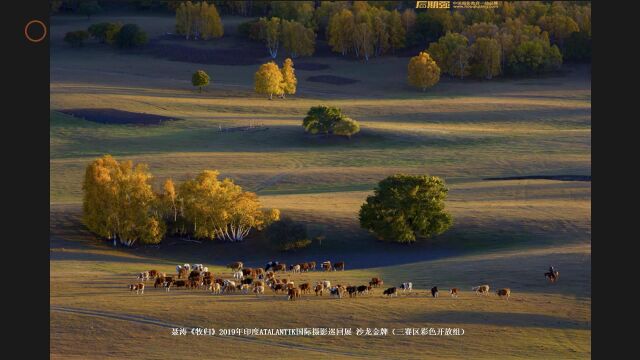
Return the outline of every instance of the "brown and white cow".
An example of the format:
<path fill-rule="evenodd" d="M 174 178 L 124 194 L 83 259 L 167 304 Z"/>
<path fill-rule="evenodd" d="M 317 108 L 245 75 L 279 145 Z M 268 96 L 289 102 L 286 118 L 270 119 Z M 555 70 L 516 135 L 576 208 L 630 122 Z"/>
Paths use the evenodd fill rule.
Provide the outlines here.
<path fill-rule="evenodd" d="M 509 300 L 510 294 L 510 289 L 508 288 L 505 288 L 501 289 L 496 292 L 497 294 L 500 298 L 505 297 L 506 297 L 507 300 Z"/>
<path fill-rule="evenodd" d="M 145 286 L 143 283 L 136 283 L 138 284 L 133 284 L 129 285 L 129 288 L 131 292 L 135 291 L 137 295 L 138 294 L 144 294 L 144 290 Z"/>
<path fill-rule="evenodd" d="M 479 285 L 481 286 L 472 287 L 472 291 L 476 292 L 476 294 L 488 295 L 490 289 L 489 285 Z"/>
<path fill-rule="evenodd" d="M 232 263 L 226 266 L 234 271 L 237 271 L 243 269 L 244 266 L 242 262 L 239 261 Z"/>
<path fill-rule="evenodd" d="M 452 288 L 451 287 L 450 292 L 451 297 L 456 297 L 457 299 L 458 295 L 459 289 L 457 288 Z"/>

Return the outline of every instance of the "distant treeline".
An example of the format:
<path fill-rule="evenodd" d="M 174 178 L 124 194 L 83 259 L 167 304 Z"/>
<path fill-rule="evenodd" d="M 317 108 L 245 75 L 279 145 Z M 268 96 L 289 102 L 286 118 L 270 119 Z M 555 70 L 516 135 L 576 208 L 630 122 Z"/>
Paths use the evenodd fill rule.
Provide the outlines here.
<path fill-rule="evenodd" d="M 415 1 L 226 1 L 206 1 L 219 13 L 261 18 L 241 25 L 239 34 L 265 43 L 272 57 L 276 56 L 279 45 L 283 46 L 290 57 L 313 55 L 317 40 L 326 40 L 333 51 L 342 55 L 362 59 L 393 54 L 402 49 L 417 53 L 426 50 L 436 61 L 445 74 L 462 77 L 467 75 L 489 78 L 502 74 L 527 74 L 555 70 L 565 61 L 591 61 L 591 3 L 583 1 L 570 1 L 547 2 L 536 1 L 514 2 L 504 1 L 495 9 L 463 9 L 454 11 L 437 9 L 415 10 Z M 184 1 L 154 0 L 115 1 L 111 0 L 61 0 L 51 2 L 52 12 L 73 12 L 90 16 L 104 10 L 127 7 L 139 11 L 161 11 L 174 14 Z"/>

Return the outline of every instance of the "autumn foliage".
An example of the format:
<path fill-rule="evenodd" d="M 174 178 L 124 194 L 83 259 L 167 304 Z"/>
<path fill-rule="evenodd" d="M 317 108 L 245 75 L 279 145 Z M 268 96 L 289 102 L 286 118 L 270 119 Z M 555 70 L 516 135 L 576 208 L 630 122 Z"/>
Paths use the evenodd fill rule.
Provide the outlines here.
<path fill-rule="evenodd" d="M 130 161 L 119 162 L 109 155 L 95 160 L 87 166 L 83 187 L 83 221 L 89 230 L 100 236 L 128 246 L 136 244 L 155 244 L 160 242 L 168 229 L 173 234 L 211 240 L 242 241 L 252 229 L 260 230 L 280 218 L 280 212 L 276 209 L 262 209 L 260 201 L 255 193 L 244 191 L 230 179 L 218 180 L 218 172 L 211 170 L 205 170 L 194 178 L 188 179 L 177 186 L 171 179 L 165 181 L 159 194 L 154 192 L 150 183 L 152 177 L 146 164 L 134 164 Z"/>

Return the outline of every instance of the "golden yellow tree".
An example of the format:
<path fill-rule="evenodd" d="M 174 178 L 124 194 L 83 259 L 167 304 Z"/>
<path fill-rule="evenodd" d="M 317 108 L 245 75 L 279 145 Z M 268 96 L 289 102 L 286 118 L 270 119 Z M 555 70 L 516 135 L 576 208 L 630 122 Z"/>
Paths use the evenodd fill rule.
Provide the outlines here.
<path fill-rule="evenodd" d="M 421 52 L 416 56 L 411 58 L 408 67 L 408 81 L 410 85 L 420 88 L 424 91 L 428 88 L 433 86 L 438 83 L 440 76 L 440 69 L 436 63 L 427 52 Z"/>
<path fill-rule="evenodd" d="M 205 1 L 194 3 L 187 1 L 181 3 L 176 10 L 176 31 L 178 34 L 185 35 L 186 39 L 191 38 L 209 40 L 207 39 L 222 37 L 224 32 L 222 21 L 214 4 L 210 4 Z"/>
<path fill-rule="evenodd" d="M 255 74 L 254 78 L 255 82 L 255 91 L 259 94 L 269 95 L 269 99 L 271 100 L 274 94 L 279 95 L 283 94 L 283 76 L 278 66 L 273 62 L 269 62 L 261 65 L 259 69 Z"/>
<path fill-rule="evenodd" d="M 149 183 L 152 176 L 148 171 L 146 164 L 133 165 L 131 161 L 118 162 L 109 155 L 105 155 L 89 164 L 85 172 L 85 177 L 83 185 L 83 221 L 90 230 L 100 236 L 112 239 L 115 245 L 116 240 L 127 246 L 132 246 L 137 242 L 145 244 L 157 243 L 161 241 L 165 231 L 164 223 L 159 219 L 156 209 L 156 198 Z"/>
<path fill-rule="evenodd" d="M 290 58 L 286 58 L 284 62 L 281 72 L 283 77 L 282 89 L 282 96 L 288 95 L 292 95 L 296 93 L 297 85 L 297 79 L 294 72 L 293 62 Z"/>
<path fill-rule="evenodd" d="M 201 35 L 202 39 L 207 40 L 211 38 L 217 38 L 222 37 L 224 33 L 223 24 L 220 17 L 218 12 L 214 4 L 209 4 L 206 2 L 201 2 L 201 13 L 200 17 L 201 25 Z"/>
<path fill-rule="evenodd" d="M 253 228 L 261 229 L 272 222 L 279 220 L 279 213 L 278 209 L 263 210 L 256 194 L 244 191 L 230 179 L 219 180 L 217 171 L 208 170 L 201 173 L 193 179 L 188 180 L 181 184 L 179 193 L 184 203 L 184 218 L 192 226 L 194 236 L 200 238 L 217 239 L 232 241 L 242 241 Z"/>

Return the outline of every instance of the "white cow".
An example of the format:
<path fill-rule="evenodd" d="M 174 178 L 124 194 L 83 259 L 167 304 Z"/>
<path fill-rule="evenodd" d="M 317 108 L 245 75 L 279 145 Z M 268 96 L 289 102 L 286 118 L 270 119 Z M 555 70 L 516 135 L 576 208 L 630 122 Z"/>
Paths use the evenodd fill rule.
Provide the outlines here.
<path fill-rule="evenodd" d="M 296 265 L 292 267 L 292 272 L 295 273 L 299 273 L 301 269 L 300 265 Z"/>
<path fill-rule="evenodd" d="M 240 270 L 233 273 L 233 275 L 234 279 L 239 280 L 241 280 L 243 277 L 243 272 Z"/>
<path fill-rule="evenodd" d="M 192 265 L 193 269 L 193 270 L 202 272 L 204 267 L 203 264 L 194 264 Z"/>

